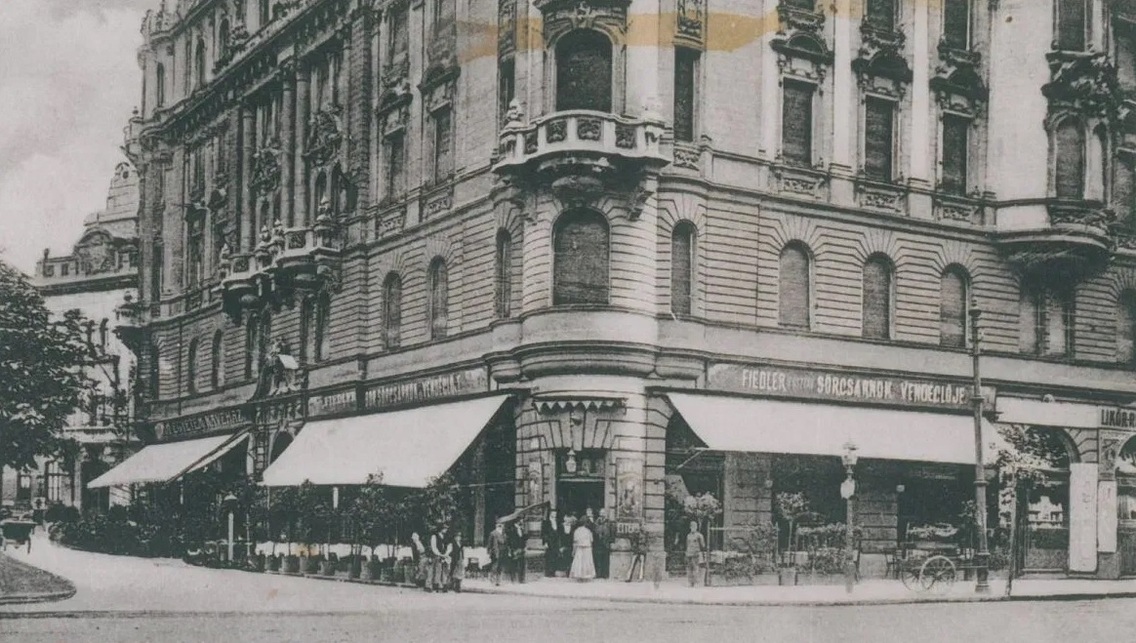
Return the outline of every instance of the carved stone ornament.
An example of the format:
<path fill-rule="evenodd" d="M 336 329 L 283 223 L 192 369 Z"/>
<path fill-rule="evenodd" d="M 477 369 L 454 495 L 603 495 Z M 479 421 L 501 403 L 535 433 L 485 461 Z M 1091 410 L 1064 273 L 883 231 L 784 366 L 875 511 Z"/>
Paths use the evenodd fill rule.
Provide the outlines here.
<path fill-rule="evenodd" d="M 274 139 L 254 154 L 252 160 L 253 169 L 251 183 L 253 188 L 262 193 L 270 192 L 280 184 L 280 154 L 279 143 Z"/>
<path fill-rule="evenodd" d="M 606 32 L 616 42 L 621 42 L 627 30 L 627 10 L 630 0 L 535 0 L 534 4 L 543 13 L 544 23 L 544 37 L 546 42 L 552 42 L 567 32 L 577 29 L 593 29 Z"/>
<path fill-rule="evenodd" d="M 1042 87 L 1042 92 L 1049 100 L 1052 108 L 1072 109 L 1084 115 L 1113 118 L 1117 117 L 1118 107 L 1123 101 L 1115 66 L 1104 52 L 1083 54 L 1079 53 L 1051 52 L 1048 57 L 1051 75 L 1051 81 Z"/>
<path fill-rule="evenodd" d="M 833 63 L 834 55 L 827 43 L 823 31 L 823 26 L 825 19 L 824 13 L 791 6 L 782 1 L 778 6 L 778 28 L 775 36 L 770 43 L 772 49 L 783 57 L 806 59 L 818 65 L 828 65 Z"/>
<path fill-rule="evenodd" d="M 307 155 L 316 165 L 325 165 L 333 159 L 339 151 L 343 138 L 342 110 L 337 104 L 326 109 L 321 110 L 313 115 L 310 123 L 308 140 L 306 143 Z"/>
<path fill-rule="evenodd" d="M 498 27 L 498 55 L 503 56 L 513 52 L 516 46 L 516 4 L 515 0 L 499 0 Z"/>
<path fill-rule="evenodd" d="M 701 154 L 699 150 L 691 147 L 676 145 L 674 149 L 674 164 L 676 167 L 694 170 L 700 170 L 700 166 Z"/>
<path fill-rule="evenodd" d="M 676 28 L 678 35 L 701 41 L 703 37 L 706 17 L 705 12 L 706 0 L 677 0 L 677 23 Z"/>
<path fill-rule="evenodd" d="M 388 237 L 401 232 L 405 226 L 406 214 L 404 209 L 399 208 L 382 214 L 377 223 L 377 235 L 380 239 Z"/>
<path fill-rule="evenodd" d="M 80 270 L 83 274 L 94 275 L 112 271 L 114 267 L 114 253 L 112 244 L 106 235 L 99 234 L 92 236 L 76 247 L 75 252 L 78 259 Z"/>
<path fill-rule="evenodd" d="M 861 207 L 896 213 L 903 212 L 904 196 L 903 191 L 880 186 L 861 185 L 857 187 L 858 202 Z"/>

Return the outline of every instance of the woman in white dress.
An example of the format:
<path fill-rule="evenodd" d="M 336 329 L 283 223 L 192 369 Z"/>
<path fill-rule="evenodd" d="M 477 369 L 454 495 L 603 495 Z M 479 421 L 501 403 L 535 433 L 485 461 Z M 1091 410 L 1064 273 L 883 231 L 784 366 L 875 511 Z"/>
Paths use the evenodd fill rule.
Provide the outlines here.
<path fill-rule="evenodd" d="M 593 534 L 585 522 L 581 522 L 576 528 L 573 535 L 573 559 L 569 576 L 579 581 L 587 581 L 593 579 L 596 575 L 592 550 L 593 546 Z"/>

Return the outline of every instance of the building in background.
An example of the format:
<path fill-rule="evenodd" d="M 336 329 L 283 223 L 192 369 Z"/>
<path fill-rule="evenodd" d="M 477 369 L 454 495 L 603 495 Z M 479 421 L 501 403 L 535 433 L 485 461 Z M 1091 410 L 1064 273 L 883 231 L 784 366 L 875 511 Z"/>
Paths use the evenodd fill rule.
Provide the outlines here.
<path fill-rule="evenodd" d="M 54 257 L 46 250 L 37 265 L 32 283 L 42 294 L 46 308 L 56 316 L 77 308 L 87 320 L 87 341 L 96 348 L 94 362 L 85 367 L 94 384 L 84 408 L 74 410 L 62 432 L 80 445 L 75 461 L 43 460 L 36 471 L 20 473 L 6 468 L 3 473 L 3 504 L 23 508 L 61 504 L 82 509 L 105 509 L 112 503 L 126 502 L 125 490 L 87 490 L 86 485 L 130 454 L 133 441 L 131 421 L 135 357 L 116 336 L 116 309 L 135 295 L 139 273 L 137 226 L 139 197 L 137 173 L 132 165 L 124 161 L 116 166 L 108 191 L 105 209 L 87 216 L 82 233 L 69 255 Z"/>
<path fill-rule="evenodd" d="M 381 0 L 238 1 L 163 2 L 144 22 L 142 111 L 132 122 L 128 148 L 142 176 L 141 241 L 142 288 L 129 329 L 139 351 L 144 416 L 154 440 L 137 462 L 176 473 L 220 459 L 270 484 L 357 484 L 381 470 L 388 484 L 415 487 L 455 465 L 462 472 L 470 535 L 478 543 L 495 515 L 546 502 L 571 515 L 602 506 L 617 518 L 621 535 L 646 527 L 656 561 L 673 538 L 666 508 L 685 494 L 710 492 L 724 502 L 716 535 L 772 519 L 776 494 L 801 491 L 825 522 L 844 521 L 839 453 L 850 439 L 860 450 L 856 515 L 866 555 L 882 558 L 915 526 L 958 521 L 974 485 L 969 301 L 977 301 L 990 418 L 1027 427 L 1054 447 L 1050 485 L 1031 504 L 1026 567 L 1113 577 L 1136 572 L 1136 523 L 1129 518 L 1136 482 L 1125 462 L 1136 461 L 1136 229 L 1132 217 L 1136 134 L 1136 15 L 1126 2 L 1095 0 L 818 3 L 812 0 L 511 0 L 488 2 Z M 615 575 L 631 560 L 622 541 L 612 559 Z M 125 467 L 107 484 L 144 481 Z"/>

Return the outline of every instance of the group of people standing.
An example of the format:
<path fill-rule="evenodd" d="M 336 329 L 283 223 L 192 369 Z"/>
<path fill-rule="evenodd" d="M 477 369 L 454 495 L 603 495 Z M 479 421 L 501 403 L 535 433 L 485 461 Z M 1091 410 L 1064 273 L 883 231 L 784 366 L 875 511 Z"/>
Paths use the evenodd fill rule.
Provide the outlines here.
<path fill-rule="evenodd" d="M 411 548 L 417 574 L 417 579 L 427 592 L 461 591 L 461 584 L 465 574 L 465 548 L 460 531 L 455 530 L 451 537 L 447 525 L 440 525 L 428 538 L 428 542 L 424 543 L 417 531 L 411 534 Z"/>
<path fill-rule="evenodd" d="M 603 508 L 596 515 L 589 507 L 580 517 L 568 515 L 559 520 L 555 510 L 549 510 L 542 522 L 541 536 L 545 549 L 545 575 L 550 577 L 562 573 L 570 578 L 585 581 L 595 578 L 608 578 L 611 544 L 614 538 L 614 526 L 607 519 Z"/>
<path fill-rule="evenodd" d="M 506 572 L 512 582 L 525 583 L 526 565 L 525 553 L 526 543 L 526 535 L 522 521 L 518 519 L 507 523 L 501 520 L 497 521 L 495 528 L 488 538 L 487 548 L 490 560 L 491 577 L 495 585 L 499 585 L 502 572 Z"/>

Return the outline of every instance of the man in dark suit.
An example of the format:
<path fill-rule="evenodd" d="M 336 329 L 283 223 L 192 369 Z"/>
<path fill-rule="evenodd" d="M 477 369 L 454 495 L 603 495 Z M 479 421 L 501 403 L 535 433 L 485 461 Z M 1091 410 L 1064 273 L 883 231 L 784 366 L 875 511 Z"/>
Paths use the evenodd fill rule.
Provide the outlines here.
<path fill-rule="evenodd" d="M 510 570 L 510 577 L 514 582 L 525 583 L 526 565 L 525 551 L 526 547 L 526 536 L 522 522 L 519 518 L 510 525 L 506 531 L 507 541 L 511 565 Z"/>
<path fill-rule="evenodd" d="M 498 521 L 495 526 L 488 539 L 487 548 L 491 564 L 491 575 L 495 586 L 499 585 L 502 568 L 508 562 L 508 537 L 504 529 L 504 523 Z"/>
<path fill-rule="evenodd" d="M 542 542 L 545 548 L 544 558 L 545 568 L 545 576 L 550 577 L 554 576 L 558 566 L 561 536 L 560 535 L 560 527 L 555 510 L 550 510 L 542 522 L 541 532 Z"/>
<path fill-rule="evenodd" d="M 610 569 L 610 547 L 614 536 L 612 523 L 607 520 L 605 510 L 600 508 L 593 530 L 595 535 L 593 547 L 593 553 L 597 578 L 608 578 Z"/>

